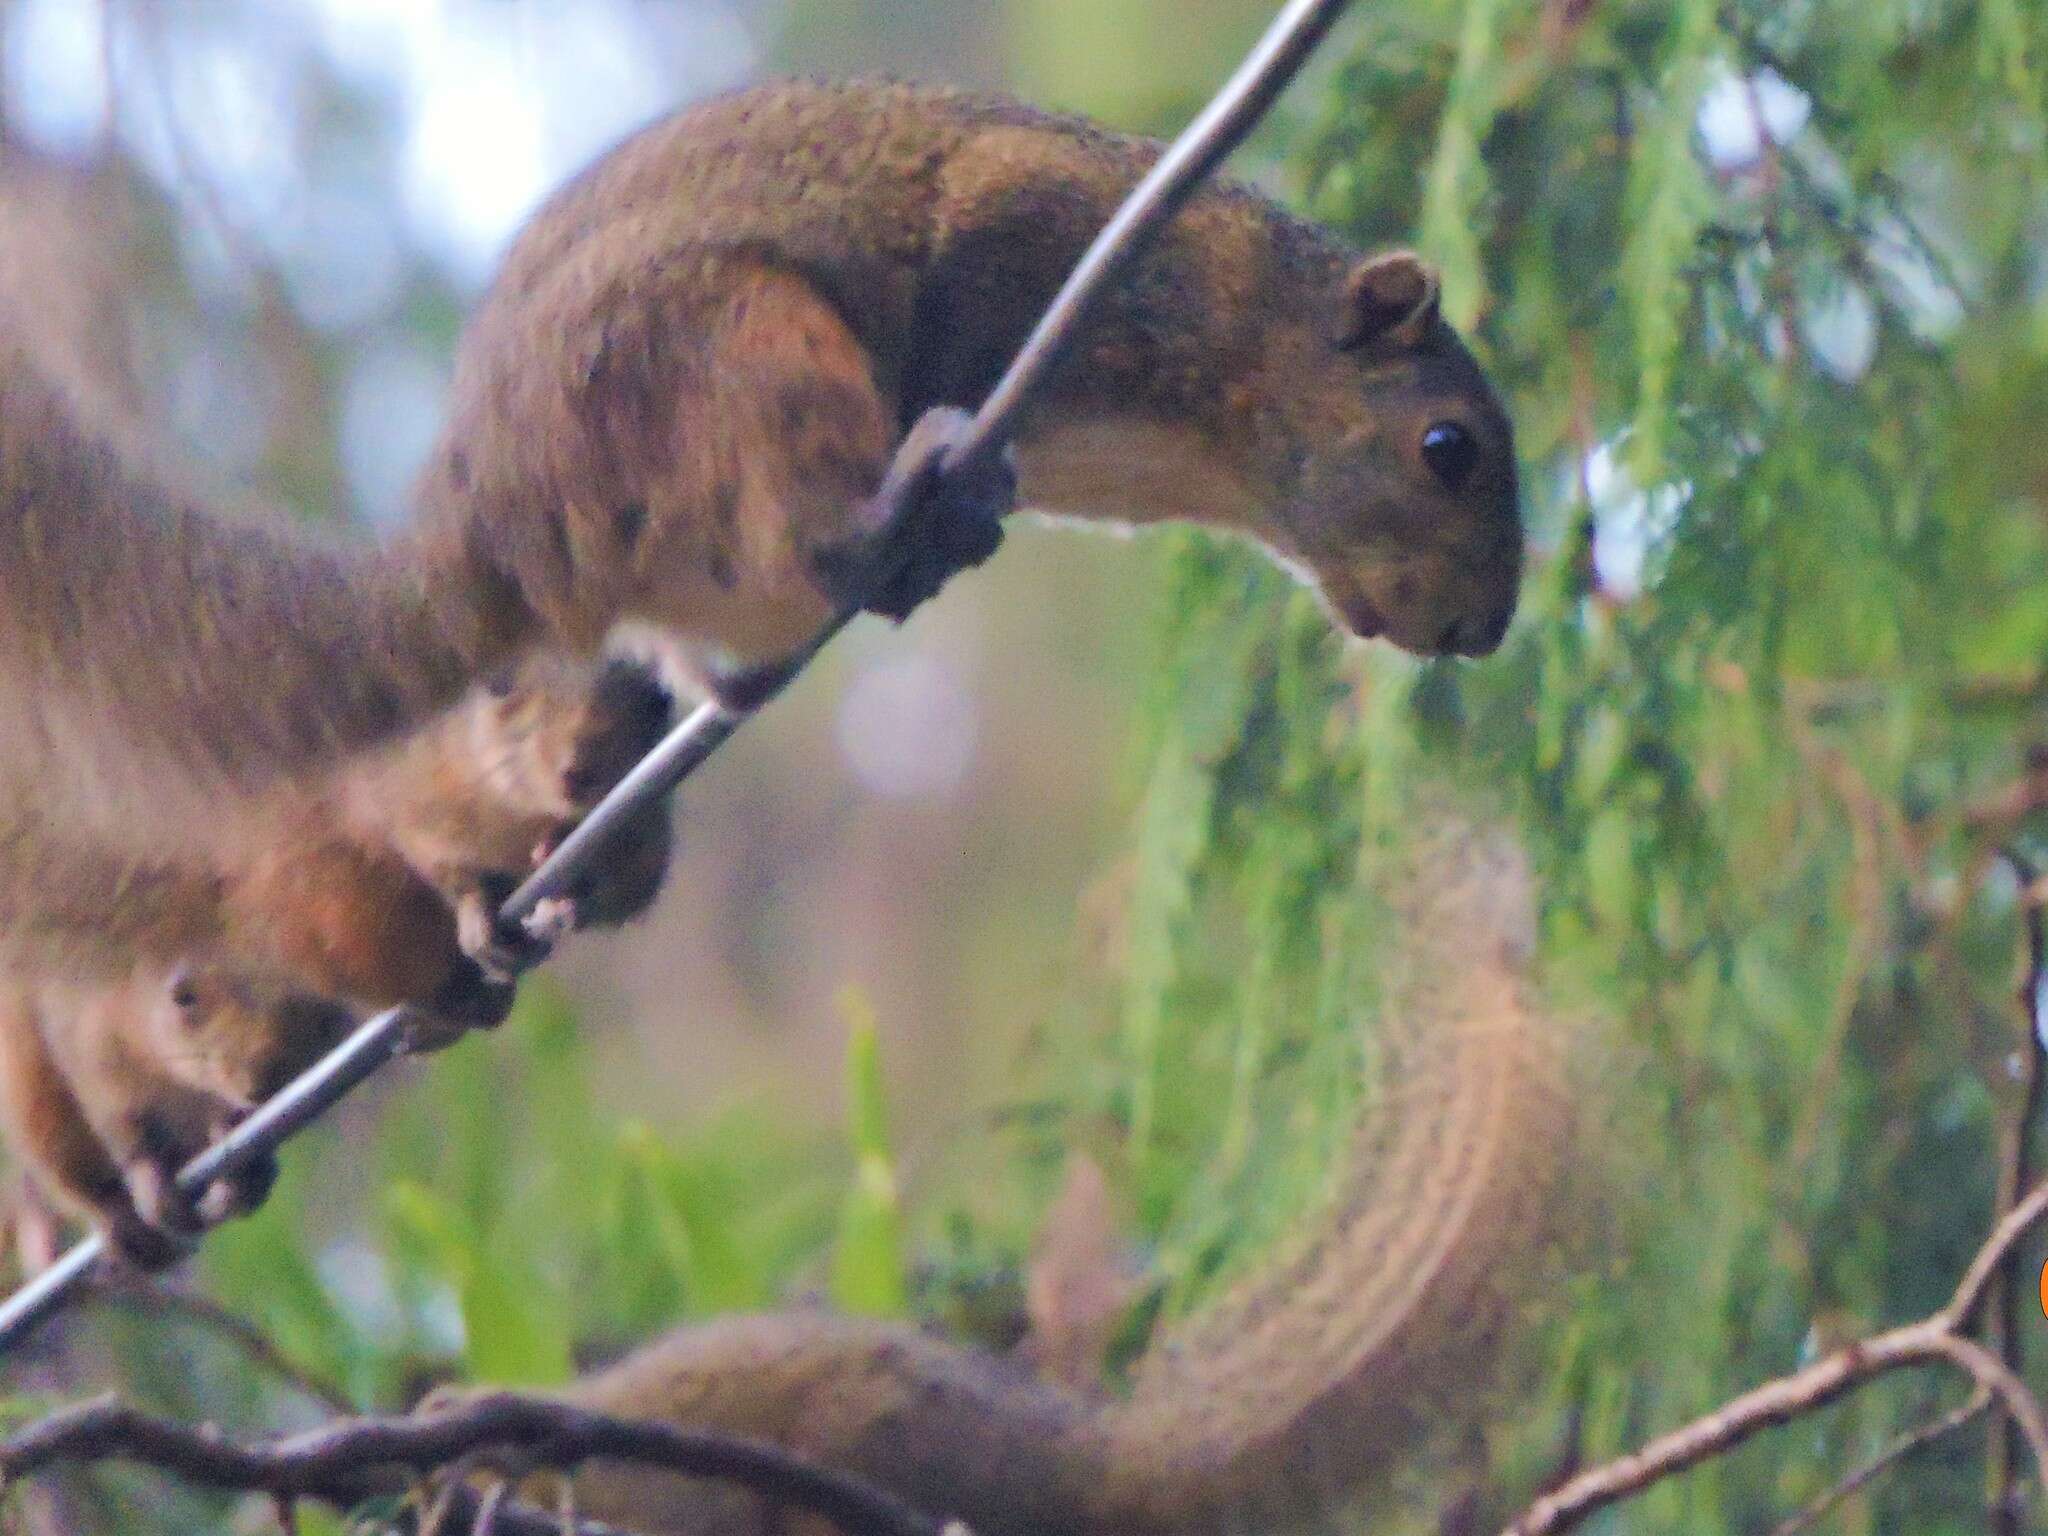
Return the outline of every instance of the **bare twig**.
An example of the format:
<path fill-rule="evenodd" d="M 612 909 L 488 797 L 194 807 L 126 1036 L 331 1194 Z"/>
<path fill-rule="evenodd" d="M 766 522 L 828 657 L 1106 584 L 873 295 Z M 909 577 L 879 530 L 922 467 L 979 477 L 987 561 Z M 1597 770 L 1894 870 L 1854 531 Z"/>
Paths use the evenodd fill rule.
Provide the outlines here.
<path fill-rule="evenodd" d="M 473 1536 L 500 1536 L 499 1518 L 508 1497 L 509 1485 L 499 1481 L 489 1488 L 480 1501 L 478 1511 L 472 1525 Z"/>
<path fill-rule="evenodd" d="M 153 1466 L 200 1486 L 270 1495 L 275 1500 L 313 1499 L 345 1508 L 375 1495 L 404 1492 L 418 1479 L 480 1452 L 513 1452 L 534 1466 L 565 1470 L 596 1459 L 733 1482 L 777 1504 L 823 1517 L 853 1536 L 941 1536 L 943 1524 L 860 1479 L 809 1463 L 775 1446 L 663 1424 L 616 1418 L 555 1401 L 496 1392 L 409 1417 L 348 1419 L 295 1437 L 244 1444 L 231 1441 L 210 1427 L 193 1428 L 105 1399 L 62 1410 L 0 1441 L 0 1478 L 18 1479 L 59 1464 L 119 1460 Z M 497 1516 L 501 1533 L 515 1529 L 502 1502 Z M 472 1509 L 471 1524 L 482 1508 L 460 1497 L 454 1507 Z"/>
<path fill-rule="evenodd" d="M 1981 1387 L 1951 1411 L 1897 1437 L 1884 1449 L 1773 1529 L 1769 1536 L 1796 1536 L 1812 1527 L 1839 1503 L 1861 1490 L 1887 1470 L 1949 1434 L 1977 1420 L 1992 1404 L 1992 1395 Z"/>
<path fill-rule="evenodd" d="M 1963 1335 L 2013 1247 L 2048 1211 L 2048 1181 L 2042 1182 L 1998 1221 L 1947 1304 L 1926 1319 L 1847 1346 L 1804 1368 L 1738 1396 L 1720 1408 L 1617 1459 L 1588 1470 L 1537 1501 L 1506 1529 L 1504 1536 L 1546 1536 L 1571 1529 L 1592 1514 L 1736 1446 L 1761 1431 L 1820 1408 L 1880 1375 L 1904 1368 L 1944 1363 L 1967 1374 L 1981 1392 L 2009 1414 L 2034 1462 L 2037 1478 L 2048 1474 L 2048 1417 L 2034 1396 L 1998 1356 Z"/>
<path fill-rule="evenodd" d="M 943 471 L 958 472 L 1004 448 L 1022 415 L 1072 347 L 1097 297 L 1126 274 L 1194 192 L 1252 130 L 1347 8 L 1350 0 L 1289 0 L 1251 55 L 1112 215 L 974 418 L 969 434 L 949 453 Z M 794 659 L 753 680 L 743 708 L 707 700 L 630 772 L 504 903 L 498 921 L 513 927 L 587 871 L 619 825 L 674 788 L 787 685 L 855 615 L 840 613 Z M 179 1173 L 179 1187 L 193 1196 L 276 1148 L 406 1049 L 407 1010 L 390 1008 L 378 1015 Z M 95 1234 L 0 1304 L 0 1354 L 16 1344 L 67 1301 L 97 1263 L 104 1246 Z"/>
<path fill-rule="evenodd" d="M 2048 978 L 2048 930 L 2040 905 L 2029 898 L 2039 875 L 2031 861 L 2008 847 L 2000 854 L 2016 876 L 2025 937 L 2025 960 L 2018 992 L 2024 1039 L 2018 1050 L 2020 1097 L 2005 1131 L 1996 1209 L 2002 1216 L 2034 1181 L 2033 1138 L 2048 1084 L 2043 1035 L 2044 978 Z M 1994 1531 L 2010 1534 L 2018 1529 L 2022 1512 L 2018 1476 L 2024 1453 L 2017 1427 L 2001 1410 L 1994 1409 L 1987 1459 L 1987 1512 Z M 2025 1340 L 2019 1322 L 2021 1299 L 2027 1289 L 2020 1251 L 2015 1246 L 1999 1269 L 1992 1298 L 1989 1336 L 2001 1360 L 2017 1376 L 2023 1368 Z"/>

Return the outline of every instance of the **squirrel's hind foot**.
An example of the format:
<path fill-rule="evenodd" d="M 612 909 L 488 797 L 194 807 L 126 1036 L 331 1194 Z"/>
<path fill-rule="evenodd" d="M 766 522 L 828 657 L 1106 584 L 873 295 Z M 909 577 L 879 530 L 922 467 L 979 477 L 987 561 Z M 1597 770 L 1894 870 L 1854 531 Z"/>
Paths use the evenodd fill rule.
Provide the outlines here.
<path fill-rule="evenodd" d="M 1017 484 L 1013 460 L 1007 450 L 983 458 L 964 470 L 946 471 L 945 456 L 968 437 L 974 418 L 958 408 L 938 407 L 926 412 L 911 428 L 891 464 L 881 487 L 857 519 L 864 529 L 847 542 L 819 550 L 812 558 L 822 587 L 842 607 L 854 607 L 902 622 L 955 574 L 987 561 L 1002 542 L 1001 518 L 1014 508 Z"/>
<path fill-rule="evenodd" d="M 489 975 L 476 961 L 466 958 L 453 967 L 445 981 L 425 1001 L 407 1010 L 406 1050 L 415 1055 L 444 1049 L 475 1029 L 494 1029 L 509 1015 L 516 993 L 516 983 Z"/>

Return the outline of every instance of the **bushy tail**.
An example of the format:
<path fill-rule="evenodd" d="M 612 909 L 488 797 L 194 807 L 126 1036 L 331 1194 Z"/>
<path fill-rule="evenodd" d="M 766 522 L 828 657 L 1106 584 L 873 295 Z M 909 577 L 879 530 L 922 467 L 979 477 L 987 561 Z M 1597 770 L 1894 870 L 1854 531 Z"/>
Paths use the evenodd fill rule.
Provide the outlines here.
<path fill-rule="evenodd" d="M 1014 1365 L 897 1327 L 799 1313 L 736 1319 L 678 1333 L 577 1386 L 576 1399 L 608 1411 L 760 1436 L 872 1479 L 934 1513 L 963 1519 L 982 1536 L 1223 1530 L 1335 1497 L 1397 1458 L 1436 1409 L 1471 1403 L 1564 1147 L 1563 1040 L 1528 995 L 1533 898 L 1527 866 L 1505 835 L 1448 819 L 1421 841 L 1400 882 L 1401 934 L 1392 942 L 1374 1086 L 1328 1212 L 1244 1286 L 1162 1335 L 1140 1365 L 1131 1397 L 1112 1403 L 1086 1400 L 1031 1379 Z M 748 1532 L 777 1528 L 749 1497 L 608 1470 L 579 1478 L 579 1510 L 639 1531 Z"/>
<path fill-rule="evenodd" d="M 1385 961 L 1372 1081 L 1329 1206 L 1274 1262 L 1158 1339 L 1140 1366 L 1132 1396 L 1104 1416 L 1114 1446 L 1106 1514 L 1165 1512 L 1173 1529 L 1206 1528 L 1330 1500 L 1388 1465 L 1429 1427 L 1469 1417 L 1503 1324 L 1543 1240 L 1542 1220 L 1565 1147 L 1564 1032 L 1531 998 L 1534 897 L 1527 863 L 1506 833 L 1443 817 L 1417 839 L 1388 891 L 1401 920 Z"/>

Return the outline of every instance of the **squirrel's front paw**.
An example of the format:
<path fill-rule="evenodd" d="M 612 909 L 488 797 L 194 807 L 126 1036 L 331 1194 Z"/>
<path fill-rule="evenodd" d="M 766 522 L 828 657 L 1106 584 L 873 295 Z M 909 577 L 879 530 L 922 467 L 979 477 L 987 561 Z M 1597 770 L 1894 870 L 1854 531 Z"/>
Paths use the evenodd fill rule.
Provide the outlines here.
<path fill-rule="evenodd" d="M 497 919 L 503 896 L 513 887 L 509 878 L 488 880 L 458 896 L 454 904 L 458 945 L 465 956 L 492 982 L 510 985 L 524 972 L 546 959 L 552 948 L 550 940 L 525 926 L 502 923 Z"/>
<path fill-rule="evenodd" d="M 442 984 L 428 997 L 407 1011 L 405 1049 L 416 1055 L 445 1049 L 474 1029 L 494 1029 L 509 1015 L 516 993 L 515 983 L 489 975 L 475 960 L 464 958 L 455 964 Z"/>
<path fill-rule="evenodd" d="M 162 1269 L 187 1255 L 203 1231 L 231 1217 L 247 1214 L 261 1205 L 275 1183 L 278 1170 L 274 1155 L 263 1155 L 217 1180 L 195 1200 L 178 1183 L 178 1171 L 205 1148 L 204 1140 L 171 1134 L 162 1126 L 149 1127 L 121 1168 L 129 1209 L 112 1214 L 105 1232 L 112 1246 L 124 1261 L 147 1272 Z M 219 1118 L 212 1130 L 223 1135 L 242 1116 L 235 1112 Z"/>
<path fill-rule="evenodd" d="M 880 489 L 865 507 L 860 532 L 847 542 L 817 551 L 813 562 L 823 589 L 842 607 L 855 607 L 901 621 L 933 595 L 956 573 L 984 562 L 1002 543 L 1001 518 L 1015 507 L 1016 477 L 1012 458 L 1007 449 L 963 470 L 948 472 L 943 467 L 948 452 L 967 437 L 973 421 L 969 412 L 941 406 L 926 412 L 905 436 Z"/>
<path fill-rule="evenodd" d="M 108 1214 L 100 1227 L 101 1235 L 116 1259 L 122 1264 L 141 1273 L 152 1274 L 168 1268 L 191 1255 L 196 1245 L 196 1237 L 187 1233 L 174 1233 L 152 1225 L 133 1209 L 124 1207 Z"/>

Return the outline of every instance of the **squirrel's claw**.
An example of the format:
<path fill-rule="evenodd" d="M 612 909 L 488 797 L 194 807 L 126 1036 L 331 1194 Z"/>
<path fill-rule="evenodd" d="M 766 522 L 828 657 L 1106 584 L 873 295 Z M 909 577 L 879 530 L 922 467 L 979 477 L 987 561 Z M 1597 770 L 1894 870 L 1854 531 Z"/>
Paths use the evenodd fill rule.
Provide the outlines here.
<path fill-rule="evenodd" d="M 501 924 L 497 917 L 498 905 L 494 892 L 479 887 L 463 893 L 455 902 L 457 941 L 464 955 L 478 967 L 488 981 L 510 986 L 520 974 L 543 961 L 551 951 L 551 942 L 538 936 L 524 925 Z"/>
<path fill-rule="evenodd" d="M 476 961 L 466 958 L 459 962 L 433 994 L 408 1012 L 406 1023 L 406 1050 L 414 1055 L 446 1049 L 473 1029 L 494 1029 L 508 1016 L 517 991 L 514 983 L 490 976 Z"/>
<path fill-rule="evenodd" d="M 116 1213 L 107 1224 L 106 1236 L 120 1259 L 145 1272 L 160 1270 L 187 1256 L 203 1231 L 230 1218 L 248 1214 L 260 1206 L 274 1186 L 279 1170 L 274 1154 L 261 1156 L 217 1180 L 195 1200 L 178 1185 L 177 1172 L 201 1147 L 153 1137 L 121 1169 L 129 1210 Z M 222 1134 L 243 1116 L 237 1113 L 223 1117 L 214 1127 L 215 1135 Z"/>
<path fill-rule="evenodd" d="M 818 550 L 813 561 L 822 587 L 843 607 L 856 607 L 900 621 L 940 590 L 951 576 L 988 559 L 1002 542 L 1001 518 L 1015 507 L 1016 479 L 1013 459 L 1007 449 L 963 470 L 946 472 L 944 457 L 971 430 L 972 415 L 953 407 L 937 407 L 925 413 L 907 434 L 875 496 L 867 504 L 864 530 L 846 543 Z"/>
<path fill-rule="evenodd" d="M 581 917 L 577 900 L 568 896 L 553 896 L 538 902 L 521 924 L 529 942 L 548 952 L 561 939 L 581 926 Z"/>
<path fill-rule="evenodd" d="M 252 1213 L 267 1200 L 278 1178 L 279 1168 L 275 1153 L 264 1153 L 246 1162 L 208 1187 L 196 1202 L 196 1213 L 207 1226 Z M 237 1109 L 222 1113 L 212 1126 L 211 1139 L 217 1142 L 247 1118 L 248 1111 Z"/>

